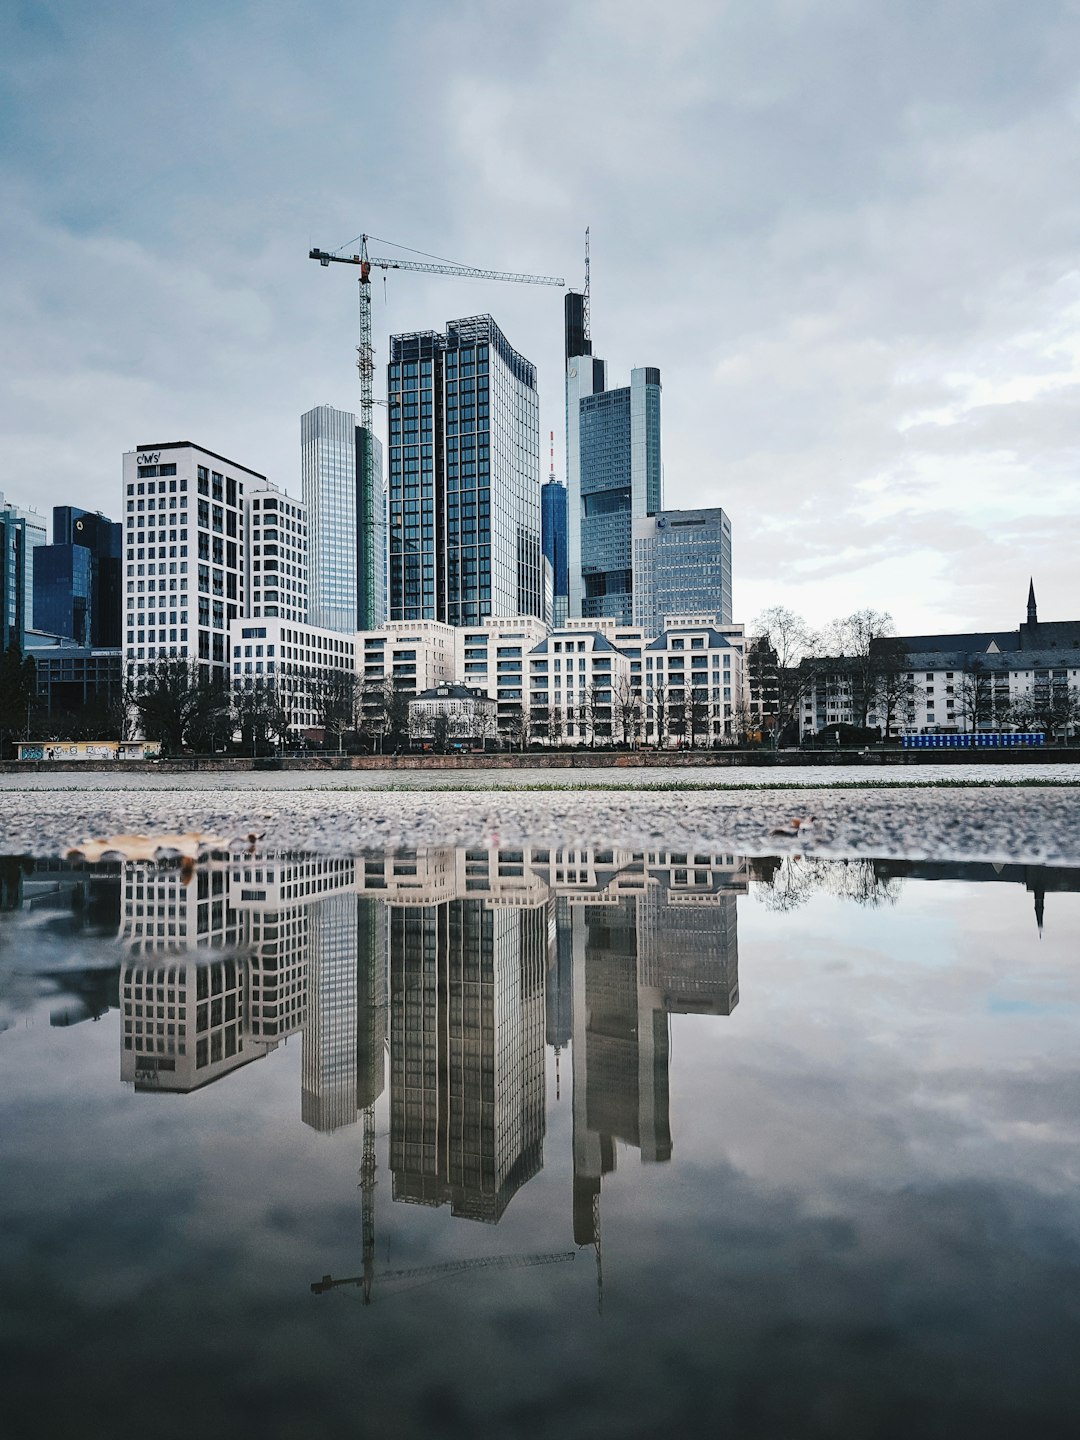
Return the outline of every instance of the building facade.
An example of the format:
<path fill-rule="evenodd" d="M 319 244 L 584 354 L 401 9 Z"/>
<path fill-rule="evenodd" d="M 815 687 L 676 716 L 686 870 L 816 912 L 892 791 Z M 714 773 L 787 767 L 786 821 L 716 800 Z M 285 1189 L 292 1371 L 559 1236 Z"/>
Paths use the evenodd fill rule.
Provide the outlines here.
<path fill-rule="evenodd" d="M 435 686 L 421 692 L 409 702 L 409 734 L 414 741 L 432 741 L 441 738 L 447 741 L 460 741 L 481 745 L 496 738 L 496 704 L 484 691 L 457 684 Z"/>
<path fill-rule="evenodd" d="M 246 615 L 255 618 L 278 618 L 295 622 L 307 622 L 309 577 L 308 554 L 309 542 L 306 507 L 268 481 L 250 488 L 244 498 L 245 520 Z"/>
<path fill-rule="evenodd" d="M 539 457 L 539 425 L 535 367 L 512 348 L 490 315 L 449 322 L 445 331 L 392 336 L 387 390 L 390 397 L 388 475 L 388 616 L 390 620 L 430 620 L 470 626 L 489 616 L 543 613 Z"/>
<path fill-rule="evenodd" d="M 0 644 L 4 649 L 13 648 L 22 649 L 27 631 L 35 628 L 34 607 L 34 550 L 46 543 L 47 537 L 44 518 L 37 513 L 7 503 L 0 491 Z"/>
<path fill-rule="evenodd" d="M 129 675 L 143 676 L 154 661 L 166 658 L 188 659 L 205 675 L 223 683 L 229 678 L 228 627 L 244 608 L 244 495 L 246 487 L 265 483 L 266 477 L 187 440 L 141 446 L 123 456 L 124 522 L 124 656 Z"/>
<path fill-rule="evenodd" d="M 717 616 L 670 616 L 662 632 L 644 645 L 643 702 L 642 732 L 646 740 L 660 747 L 724 744 L 738 737 L 738 711 L 745 703 L 744 635 L 741 626 L 724 626 Z"/>
<path fill-rule="evenodd" d="M 356 423 L 355 415 L 323 404 L 301 416 L 301 460 L 303 495 L 309 530 L 309 619 L 319 627 L 349 633 L 378 626 L 385 617 L 385 495 L 382 444 Z"/>
<path fill-rule="evenodd" d="M 236 692 L 257 690 L 270 691 L 290 716 L 290 728 L 302 732 L 324 728 L 328 687 L 334 687 L 331 704 L 340 704 L 341 687 L 354 685 L 356 673 L 357 637 L 303 623 L 264 615 L 260 618 L 244 616 L 233 619 L 228 630 L 232 687 Z"/>
<path fill-rule="evenodd" d="M 496 703 L 498 732 L 505 736 L 519 730 L 523 708 L 527 702 L 527 657 L 532 649 L 548 635 L 548 627 L 534 616 L 488 618 L 479 625 L 455 629 L 454 678 L 460 683 L 473 688 L 480 688 Z"/>
<path fill-rule="evenodd" d="M 668 510 L 633 519 L 633 622 L 650 634 L 661 633 L 669 616 L 691 612 L 715 614 L 725 626 L 732 624 L 731 523 L 720 507 L 697 510 Z"/>

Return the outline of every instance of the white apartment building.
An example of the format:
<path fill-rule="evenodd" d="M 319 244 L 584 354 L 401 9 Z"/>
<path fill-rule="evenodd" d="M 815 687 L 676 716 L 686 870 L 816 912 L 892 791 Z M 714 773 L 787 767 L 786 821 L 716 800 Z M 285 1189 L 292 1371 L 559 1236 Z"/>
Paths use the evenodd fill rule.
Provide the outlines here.
<path fill-rule="evenodd" d="M 306 506 L 288 495 L 271 482 L 267 481 L 247 490 L 244 497 L 245 525 L 245 572 L 247 579 L 247 601 L 244 613 L 254 618 L 278 618 L 293 621 L 306 621 L 308 617 L 308 565 L 309 543 Z"/>
<path fill-rule="evenodd" d="M 388 621 L 382 628 L 357 633 L 357 672 L 364 687 L 376 687 L 390 680 L 399 691 L 414 695 L 423 690 L 454 682 L 456 628 L 442 622 L 430 620 Z"/>
<path fill-rule="evenodd" d="M 321 697 L 328 675 L 344 674 L 351 682 L 356 676 L 358 638 L 305 623 L 265 616 L 243 616 L 232 621 L 229 628 L 231 682 L 234 690 L 274 688 L 280 701 L 290 710 L 292 728 L 298 731 L 317 729 L 322 725 Z"/>
<path fill-rule="evenodd" d="M 523 615 L 511 617 L 491 617 L 472 625 L 455 629 L 455 678 L 459 684 L 482 690 L 496 703 L 498 728 L 505 730 L 515 724 L 522 711 L 525 694 L 525 660 L 532 648 L 546 638 L 549 627 L 536 616 Z"/>
<path fill-rule="evenodd" d="M 1080 654 L 1060 649 L 1001 651 L 996 649 L 984 652 L 934 651 L 908 653 L 892 687 L 894 697 L 890 703 L 879 686 L 868 707 L 867 724 L 884 732 L 888 721 L 892 735 L 928 733 L 964 733 L 977 729 L 1014 729 L 1024 702 L 1066 689 L 1080 695 Z M 812 735 L 831 725 L 858 724 L 862 710 L 850 670 L 824 660 L 821 670 L 809 681 L 800 712 L 800 738 Z"/>
<path fill-rule="evenodd" d="M 528 652 L 528 711 L 532 736 L 555 743 L 577 744 L 620 740 L 634 703 L 629 657 L 617 648 L 606 631 L 614 631 L 617 621 L 611 620 L 601 628 L 602 622 L 578 620 L 555 629 Z"/>
<path fill-rule="evenodd" d="M 733 719 L 746 698 L 745 647 L 743 627 L 719 623 L 715 617 L 696 615 L 670 616 L 662 633 L 645 643 L 642 682 L 643 719 L 642 730 L 645 739 L 659 746 L 674 744 L 717 744 L 733 738 Z"/>
<path fill-rule="evenodd" d="M 165 657 L 193 659 L 208 673 L 224 681 L 228 673 L 226 646 L 229 623 L 244 610 L 244 489 L 265 484 L 266 477 L 190 442 L 170 442 L 143 446 L 123 455 L 124 525 L 124 656 L 128 674 L 143 675 L 149 662 Z"/>

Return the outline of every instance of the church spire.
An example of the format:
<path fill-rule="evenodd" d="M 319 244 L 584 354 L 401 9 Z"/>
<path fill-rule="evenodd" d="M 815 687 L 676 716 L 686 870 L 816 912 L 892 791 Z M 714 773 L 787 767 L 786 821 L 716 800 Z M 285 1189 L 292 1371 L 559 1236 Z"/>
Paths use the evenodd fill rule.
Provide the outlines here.
<path fill-rule="evenodd" d="M 1038 625 L 1036 600 L 1033 582 L 1033 577 L 1029 582 L 1029 592 L 1027 602 L 1027 623 L 1032 626 Z"/>

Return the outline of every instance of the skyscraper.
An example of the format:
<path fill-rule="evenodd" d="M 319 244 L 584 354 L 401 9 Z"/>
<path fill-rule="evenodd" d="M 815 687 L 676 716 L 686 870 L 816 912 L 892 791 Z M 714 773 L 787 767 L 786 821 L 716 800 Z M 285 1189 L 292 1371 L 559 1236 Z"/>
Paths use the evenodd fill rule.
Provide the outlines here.
<path fill-rule="evenodd" d="M 731 523 L 721 507 L 697 510 L 667 510 L 633 520 L 633 621 L 649 636 L 660 634 L 668 617 L 696 613 L 714 615 L 724 626 L 732 624 L 731 571 Z"/>
<path fill-rule="evenodd" d="M 380 626 L 385 618 L 385 500 L 381 443 L 356 423 L 355 415 L 323 404 L 301 416 L 301 450 L 303 499 L 308 511 L 310 576 L 309 595 L 309 619 L 315 627 L 351 633 Z M 365 458 L 368 447 L 372 450 L 371 489 L 365 486 Z"/>
<path fill-rule="evenodd" d="M 123 455 L 126 593 L 125 598 L 124 655 L 129 675 L 143 676 L 149 663 L 165 657 L 196 660 L 206 677 L 226 681 L 228 673 L 227 628 L 245 603 L 243 563 L 243 508 L 245 487 L 265 481 L 266 477 L 190 442 L 169 442 L 144 446 Z"/>
<path fill-rule="evenodd" d="M 34 626 L 33 601 L 33 550 L 47 541 L 44 519 L 38 514 L 7 503 L 0 491 L 0 647 L 23 649 L 26 632 Z"/>
<path fill-rule="evenodd" d="M 121 580 L 123 526 L 102 515 L 70 506 L 57 506 L 53 512 L 53 544 L 38 546 L 34 552 L 34 628 L 76 641 L 80 646 L 120 648 L 122 611 Z"/>
<path fill-rule="evenodd" d="M 594 357 L 585 321 L 585 297 L 572 293 L 565 298 L 566 363 L 569 614 L 574 617 L 609 617 L 631 622 L 633 613 L 632 558 L 632 518 L 654 514 L 661 507 L 660 372 L 655 366 L 633 369 L 629 387 L 607 390 L 606 363 Z"/>
<path fill-rule="evenodd" d="M 553 590 L 553 602 L 550 623 L 560 625 L 565 623 L 568 611 L 569 577 L 567 550 L 567 494 L 565 486 L 555 478 L 553 454 L 550 475 L 541 492 L 541 523 L 543 555 L 551 566 Z"/>
<path fill-rule="evenodd" d="M 429 619 L 457 626 L 475 624 L 487 616 L 543 615 L 541 539 L 538 407 L 535 367 L 512 348 L 490 315 L 448 322 L 445 335 L 430 331 L 392 337 L 388 370 L 389 418 L 389 476 L 388 617 L 391 621 Z"/>

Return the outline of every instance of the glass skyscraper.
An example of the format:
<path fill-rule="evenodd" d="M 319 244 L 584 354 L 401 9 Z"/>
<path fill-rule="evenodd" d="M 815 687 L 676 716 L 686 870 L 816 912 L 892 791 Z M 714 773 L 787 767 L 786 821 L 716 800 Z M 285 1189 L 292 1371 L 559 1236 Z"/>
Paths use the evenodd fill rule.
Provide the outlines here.
<path fill-rule="evenodd" d="M 662 468 L 660 433 L 661 397 L 660 371 L 653 366 L 633 369 L 629 387 L 607 389 L 606 364 L 592 355 L 582 320 L 582 297 L 572 293 L 566 297 L 566 362 L 569 612 L 571 616 L 608 617 L 631 623 L 633 612 L 632 524 L 635 518 L 653 514 L 661 508 Z"/>
<path fill-rule="evenodd" d="M 301 447 L 303 498 L 308 514 L 309 540 L 309 622 L 315 626 L 348 633 L 379 627 L 385 620 L 385 499 L 381 442 L 357 424 L 354 414 L 323 405 L 301 416 Z M 372 484 L 369 494 L 364 483 L 364 461 L 368 446 L 372 448 Z"/>
<path fill-rule="evenodd" d="M 58 506 L 53 511 L 53 544 L 38 546 L 34 552 L 34 628 L 75 640 L 79 645 L 118 649 L 122 643 L 121 624 L 122 613 L 121 578 L 123 526 L 101 515 L 70 506 Z"/>
<path fill-rule="evenodd" d="M 565 622 L 568 612 L 569 578 L 567 551 L 567 490 L 553 475 L 543 486 L 541 493 L 542 550 L 551 567 L 553 586 L 553 606 L 552 623 L 559 626 Z"/>
<path fill-rule="evenodd" d="M 731 554 L 731 523 L 721 507 L 696 510 L 670 510 L 633 520 L 633 622 L 651 636 L 663 630 L 665 618 L 675 615 L 706 614 L 718 617 L 721 624 L 732 625 Z"/>
<path fill-rule="evenodd" d="M 539 418 L 535 367 L 512 348 L 490 315 L 448 322 L 445 334 L 422 332 L 392 337 L 388 370 L 389 444 L 388 618 L 392 621 L 430 619 L 458 626 L 475 624 L 487 616 L 543 615 L 539 456 Z"/>
<path fill-rule="evenodd" d="M 0 648 L 23 648 L 26 632 L 34 626 L 34 575 L 33 554 L 36 547 L 44 545 L 47 537 L 43 518 L 38 514 L 7 503 L 0 491 Z"/>

